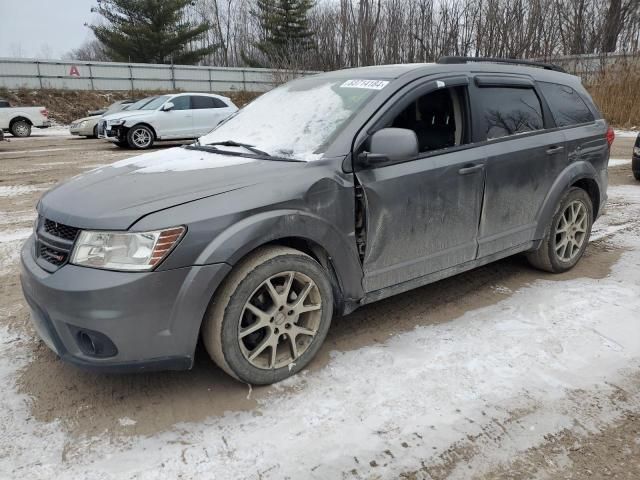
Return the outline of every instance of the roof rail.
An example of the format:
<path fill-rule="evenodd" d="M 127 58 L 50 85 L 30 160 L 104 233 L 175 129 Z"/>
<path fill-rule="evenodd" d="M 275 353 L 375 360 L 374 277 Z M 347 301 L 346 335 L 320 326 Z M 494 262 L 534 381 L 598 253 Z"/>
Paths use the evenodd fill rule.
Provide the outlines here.
<path fill-rule="evenodd" d="M 473 62 L 499 63 L 504 64 L 509 64 L 524 65 L 542 68 L 547 70 L 551 70 L 563 73 L 567 72 L 559 66 L 551 64 L 527 60 L 503 58 L 481 57 L 450 56 L 439 57 L 437 61 L 438 64 L 461 64 Z"/>

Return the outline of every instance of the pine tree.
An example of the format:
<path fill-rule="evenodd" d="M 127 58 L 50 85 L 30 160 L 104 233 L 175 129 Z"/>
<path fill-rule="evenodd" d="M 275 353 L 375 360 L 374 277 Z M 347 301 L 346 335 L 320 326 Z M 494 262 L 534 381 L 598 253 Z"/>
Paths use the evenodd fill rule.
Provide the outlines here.
<path fill-rule="evenodd" d="M 258 18 L 262 32 L 262 40 L 255 45 L 264 54 L 271 64 L 290 64 L 298 57 L 312 48 L 312 34 L 309 29 L 308 20 L 308 12 L 313 6 L 313 0 L 257 0 L 257 9 L 253 14 Z"/>
<path fill-rule="evenodd" d="M 98 6 L 95 10 L 108 21 L 107 25 L 90 25 L 96 37 L 103 45 L 108 56 L 115 61 L 126 61 L 146 63 L 157 63 L 194 64 L 213 51 L 214 47 L 190 49 L 187 45 L 202 38 L 210 27 L 207 22 L 196 25 L 185 19 L 184 9 L 193 2 L 189 0 L 98 0 Z"/>

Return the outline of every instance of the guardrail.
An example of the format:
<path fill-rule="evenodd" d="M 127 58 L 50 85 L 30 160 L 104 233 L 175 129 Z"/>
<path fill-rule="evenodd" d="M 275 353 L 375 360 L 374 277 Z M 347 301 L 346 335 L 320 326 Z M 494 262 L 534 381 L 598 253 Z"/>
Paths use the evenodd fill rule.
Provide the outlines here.
<path fill-rule="evenodd" d="M 263 92 L 272 88 L 277 84 L 294 77 L 315 73 L 316 72 L 278 70 L 251 68 L 234 68 L 132 63 L 100 62 L 86 62 L 80 61 L 0 58 L 0 87 L 11 88 L 94 90 L 175 90 L 209 92 L 242 90 L 253 92 Z"/>

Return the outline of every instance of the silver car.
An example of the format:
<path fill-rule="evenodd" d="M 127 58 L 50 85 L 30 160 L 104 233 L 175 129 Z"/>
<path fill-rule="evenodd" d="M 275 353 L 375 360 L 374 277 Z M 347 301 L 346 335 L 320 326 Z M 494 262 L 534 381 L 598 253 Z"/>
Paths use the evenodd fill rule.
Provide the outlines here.
<path fill-rule="evenodd" d="M 90 138 L 98 138 L 98 121 L 105 115 L 117 112 L 125 109 L 135 101 L 133 100 L 127 99 L 116 102 L 109 106 L 107 110 L 98 115 L 93 115 L 75 120 L 70 125 L 70 133 L 73 135 L 82 136 Z"/>

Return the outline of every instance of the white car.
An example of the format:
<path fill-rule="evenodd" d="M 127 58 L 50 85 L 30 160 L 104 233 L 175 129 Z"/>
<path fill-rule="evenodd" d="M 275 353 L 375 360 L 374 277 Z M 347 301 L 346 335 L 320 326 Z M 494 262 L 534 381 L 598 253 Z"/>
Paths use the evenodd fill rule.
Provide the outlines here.
<path fill-rule="evenodd" d="M 41 128 L 47 128 L 51 126 L 51 122 L 48 117 L 48 112 L 46 108 L 41 106 L 33 107 L 15 107 L 7 106 L 8 102 L 4 102 L 0 108 L 0 130 L 9 130 L 14 137 L 26 137 L 30 136 L 32 127 Z"/>
<path fill-rule="evenodd" d="M 170 140 L 195 139 L 211 131 L 221 122 L 239 109 L 229 98 L 220 95 L 200 93 L 182 93 L 157 96 L 141 100 L 124 111 L 119 112 L 103 117 L 98 126 L 98 135 L 107 139 L 122 147 L 128 146 L 137 149 L 145 149 L 151 147 L 156 140 Z"/>

